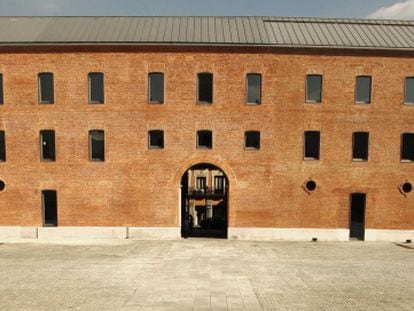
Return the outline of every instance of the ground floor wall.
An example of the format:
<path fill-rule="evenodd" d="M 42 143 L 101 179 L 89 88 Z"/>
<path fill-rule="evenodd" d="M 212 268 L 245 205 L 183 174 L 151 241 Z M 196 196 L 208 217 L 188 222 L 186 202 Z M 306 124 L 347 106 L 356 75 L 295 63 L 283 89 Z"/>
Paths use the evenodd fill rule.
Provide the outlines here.
<path fill-rule="evenodd" d="M 246 160 L 247 165 L 226 162 L 220 157 L 203 156 L 178 162 L 174 165 L 158 165 L 150 163 L 146 167 L 138 166 L 133 171 L 112 164 L 92 163 L 93 169 L 74 170 L 63 176 L 54 171 L 53 166 L 44 172 L 38 171 L 39 177 L 35 178 L 32 173 L 22 174 L 3 173 L 7 188 L 1 192 L 0 209 L 2 216 L 0 220 L 0 237 L 6 238 L 27 237 L 36 238 L 81 237 L 126 238 L 180 238 L 180 180 L 188 168 L 197 163 L 211 163 L 221 168 L 229 179 L 228 230 L 228 239 L 288 240 L 311 240 L 342 241 L 349 240 L 350 193 L 366 193 L 365 241 L 383 240 L 402 241 L 414 238 L 414 195 L 401 193 L 399 186 L 410 177 L 405 174 L 393 172 L 392 167 L 376 171 L 366 171 L 361 167 L 345 168 L 340 172 L 332 166 L 315 163 L 304 163 L 296 168 Z M 41 192 L 44 188 L 57 190 L 58 212 L 58 227 L 46 228 L 42 226 Z M 318 185 L 313 192 L 306 191 L 304 184 L 311 179 Z M 108 177 L 108 166 L 113 175 Z"/>

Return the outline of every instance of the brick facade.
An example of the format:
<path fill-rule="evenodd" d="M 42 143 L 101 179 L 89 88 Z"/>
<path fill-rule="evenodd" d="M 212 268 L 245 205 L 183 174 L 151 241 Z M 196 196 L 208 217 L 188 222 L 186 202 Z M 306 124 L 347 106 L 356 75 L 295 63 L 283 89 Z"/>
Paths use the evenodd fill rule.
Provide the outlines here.
<path fill-rule="evenodd" d="M 7 161 L 0 164 L 0 178 L 7 186 L 0 194 L 0 226 L 42 226 L 41 191 L 47 189 L 57 190 L 59 226 L 107 226 L 180 227 L 180 180 L 188 168 L 197 163 L 210 163 L 222 168 L 229 180 L 229 227 L 298 228 L 349 228 L 350 193 L 363 192 L 367 193 L 366 214 L 366 228 L 414 230 L 414 194 L 402 195 L 398 188 L 405 180 L 414 182 L 414 163 L 400 163 L 401 133 L 414 131 L 414 106 L 404 105 L 404 78 L 414 75 L 413 54 L 322 50 L 243 48 L 144 48 L 117 47 L 113 48 L 44 48 L 1 49 L 0 54 L 0 71 L 3 75 L 4 91 L 4 104 L 0 106 L 0 129 L 6 132 Z M 199 72 L 214 72 L 214 97 L 212 106 L 196 104 L 196 77 Z M 163 72 L 165 76 L 165 104 L 148 104 L 147 77 L 149 72 Z M 105 103 L 101 105 L 88 105 L 88 72 L 103 72 L 105 76 Z M 90 162 L 88 155 L 88 132 L 92 129 L 103 129 L 105 133 L 105 162 Z M 56 162 L 41 162 L 39 155 L 39 130 L 52 129 L 56 131 Z M 54 72 L 55 104 L 39 105 L 37 75 L 41 72 Z M 303 132 L 307 130 L 321 131 L 320 161 L 303 161 Z M 352 162 L 352 132 L 365 131 L 370 133 L 369 162 Z M 245 105 L 246 73 L 262 73 L 262 105 Z M 305 104 L 305 78 L 307 74 L 323 74 L 322 104 Z M 356 105 L 354 97 L 356 75 L 372 75 L 372 104 Z M 213 150 L 196 150 L 196 130 L 208 129 L 213 131 Z M 165 149 L 148 149 L 147 132 L 153 129 L 164 129 Z M 246 130 L 261 131 L 261 150 L 245 150 L 243 138 Z M 310 195 L 301 186 L 310 178 L 317 182 L 317 189 Z"/>

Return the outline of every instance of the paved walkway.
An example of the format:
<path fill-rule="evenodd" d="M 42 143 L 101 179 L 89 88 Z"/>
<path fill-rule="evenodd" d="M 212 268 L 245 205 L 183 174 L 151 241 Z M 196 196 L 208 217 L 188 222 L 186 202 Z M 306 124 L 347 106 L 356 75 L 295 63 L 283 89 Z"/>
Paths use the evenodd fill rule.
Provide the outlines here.
<path fill-rule="evenodd" d="M 191 239 L 179 241 L 113 241 L 86 243 L 63 242 L 59 244 L 41 243 L 0 245 L 0 310 L 230 310 L 414 310 L 414 249 L 403 248 L 390 243 L 366 243 L 362 242 L 334 243 L 250 242 L 219 240 Z"/>

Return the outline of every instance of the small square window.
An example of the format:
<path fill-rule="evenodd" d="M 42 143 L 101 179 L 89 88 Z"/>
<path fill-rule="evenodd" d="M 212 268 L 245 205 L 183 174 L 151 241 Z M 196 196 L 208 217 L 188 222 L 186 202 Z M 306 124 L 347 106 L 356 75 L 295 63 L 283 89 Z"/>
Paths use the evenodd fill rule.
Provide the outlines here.
<path fill-rule="evenodd" d="M 305 138 L 304 147 L 304 156 L 305 160 L 319 160 L 320 156 L 320 132 L 318 131 L 307 131 L 306 130 L 304 140 Z"/>
<path fill-rule="evenodd" d="M 322 99 L 322 75 L 307 75 L 306 84 L 306 102 L 309 103 L 320 103 Z"/>
<path fill-rule="evenodd" d="M 148 132 L 148 137 L 149 149 L 163 149 L 164 147 L 164 132 L 161 130 L 152 130 Z"/>
<path fill-rule="evenodd" d="M 56 158 L 55 153 L 55 131 L 51 130 L 44 130 L 40 131 L 40 141 L 41 147 L 40 145 L 41 155 L 41 160 L 55 161 Z"/>
<path fill-rule="evenodd" d="M 260 149 L 260 132 L 258 131 L 249 131 L 245 132 L 245 149 L 256 149 L 256 150 Z"/>
<path fill-rule="evenodd" d="M 149 103 L 164 103 L 164 74 L 162 73 L 150 73 L 149 76 Z"/>
<path fill-rule="evenodd" d="M 202 130 L 197 132 L 197 148 L 212 149 L 212 132 L 207 130 Z"/>
<path fill-rule="evenodd" d="M 105 161 L 105 148 L 104 131 L 102 130 L 93 130 L 89 131 L 89 150 L 90 154 L 89 156 L 91 161 Z"/>
<path fill-rule="evenodd" d="M 198 98 L 197 96 L 198 103 L 206 103 L 211 104 L 213 101 L 213 74 L 211 73 L 199 73 L 198 76 Z"/>
<path fill-rule="evenodd" d="M 401 156 L 401 161 L 406 162 L 413 162 L 414 160 L 414 133 L 403 133 L 402 136 Z"/>
<path fill-rule="evenodd" d="M 89 76 L 89 103 L 96 104 L 103 104 L 104 102 L 104 75 L 105 74 L 96 72 L 94 73 L 89 73 L 88 78 Z"/>
<path fill-rule="evenodd" d="M 368 159 L 369 139 L 369 133 L 367 132 L 356 132 L 354 133 L 353 134 L 353 160 L 356 161 L 367 161 Z"/>
<path fill-rule="evenodd" d="M 260 104 L 261 102 L 262 90 L 262 78 L 260 74 L 248 74 L 247 77 L 247 103 L 250 104 Z"/>
<path fill-rule="evenodd" d="M 405 80 L 405 88 L 404 103 L 407 104 L 414 104 L 414 77 L 407 77 Z"/>
<path fill-rule="evenodd" d="M 41 73 L 38 75 L 39 91 L 39 103 L 46 104 L 53 104 L 54 100 L 54 84 L 53 73 Z"/>
<path fill-rule="evenodd" d="M 368 104 L 371 103 L 371 92 L 372 78 L 369 76 L 359 76 L 356 78 L 355 99 L 356 103 Z"/>

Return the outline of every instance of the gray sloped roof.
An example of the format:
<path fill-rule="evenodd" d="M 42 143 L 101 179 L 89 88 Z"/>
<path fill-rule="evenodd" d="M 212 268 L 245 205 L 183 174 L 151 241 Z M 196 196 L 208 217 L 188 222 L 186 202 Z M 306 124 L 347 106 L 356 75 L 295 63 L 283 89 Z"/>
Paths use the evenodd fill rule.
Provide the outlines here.
<path fill-rule="evenodd" d="M 226 45 L 325 48 L 382 49 L 414 51 L 414 21 L 323 18 L 255 17 L 192 17 L 187 17 L 0 17 L 0 45 L 56 45 L 79 44 L 93 45 L 105 44 L 116 45 L 121 44 L 144 45 L 148 44 L 169 45 Z"/>

